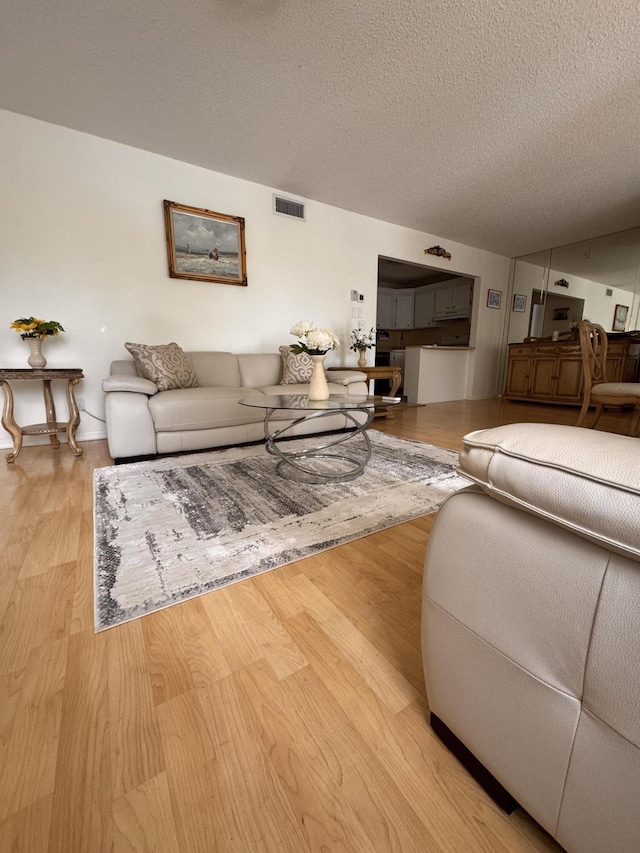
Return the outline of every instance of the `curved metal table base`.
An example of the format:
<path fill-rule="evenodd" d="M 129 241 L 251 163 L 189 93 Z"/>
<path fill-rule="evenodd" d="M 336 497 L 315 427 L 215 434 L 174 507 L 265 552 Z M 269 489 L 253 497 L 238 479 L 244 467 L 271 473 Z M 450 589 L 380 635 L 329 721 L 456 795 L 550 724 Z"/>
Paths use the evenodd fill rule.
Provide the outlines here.
<path fill-rule="evenodd" d="M 348 411 L 342 411 L 343 415 L 354 424 L 355 429 L 338 437 L 329 436 L 327 442 L 299 451 L 285 451 L 276 443 L 299 424 L 312 419 L 335 415 L 335 411 L 325 410 L 305 414 L 279 430 L 270 431 L 270 421 L 272 414 L 278 409 L 268 408 L 264 424 L 266 451 L 280 459 L 276 467 L 277 472 L 281 477 L 299 482 L 318 484 L 323 483 L 342 482 L 354 479 L 362 474 L 371 456 L 371 443 L 366 431 L 374 416 L 374 409 L 369 407 L 355 410 L 368 415 L 366 421 L 362 424 Z M 358 440 L 362 438 L 363 448 L 358 449 L 359 457 L 343 452 L 328 452 L 332 448 Z M 313 466 L 313 460 L 328 460 L 328 469 Z"/>

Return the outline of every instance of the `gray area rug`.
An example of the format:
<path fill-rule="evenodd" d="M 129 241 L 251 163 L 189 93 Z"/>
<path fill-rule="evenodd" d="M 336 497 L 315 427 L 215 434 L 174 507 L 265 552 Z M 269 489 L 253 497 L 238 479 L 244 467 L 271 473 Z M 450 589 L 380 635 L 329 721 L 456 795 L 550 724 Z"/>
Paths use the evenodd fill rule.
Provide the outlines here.
<path fill-rule="evenodd" d="M 372 430 L 373 455 L 363 475 L 346 483 L 311 485 L 283 479 L 275 473 L 276 460 L 260 445 L 97 469 L 94 474 L 95 584 L 95 624 L 98 631 L 108 628 L 349 541 L 435 511 L 447 495 L 470 482 L 457 474 L 457 454 L 431 445 L 400 439 Z M 315 442 L 312 438 L 288 443 L 291 448 Z"/>

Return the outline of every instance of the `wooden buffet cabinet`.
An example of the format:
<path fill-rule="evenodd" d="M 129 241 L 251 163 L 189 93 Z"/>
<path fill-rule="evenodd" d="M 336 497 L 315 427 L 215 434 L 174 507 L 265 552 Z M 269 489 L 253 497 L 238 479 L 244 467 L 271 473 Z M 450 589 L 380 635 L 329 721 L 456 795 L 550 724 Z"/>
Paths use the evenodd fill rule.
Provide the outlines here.
<path fill-rule="evenodd" d="M 529 342 L 509 344 L 509 349 L 504 398 L 567 405 L 581 405 L 583 388 L 581 351 L 579 341 L 564 341 L 554 342 L 548 339 L 540 339 Z M 640 335 L 632 335 L 609 337 L 607 361 L 607 381 L 639 381 L 640 355 Z"/>

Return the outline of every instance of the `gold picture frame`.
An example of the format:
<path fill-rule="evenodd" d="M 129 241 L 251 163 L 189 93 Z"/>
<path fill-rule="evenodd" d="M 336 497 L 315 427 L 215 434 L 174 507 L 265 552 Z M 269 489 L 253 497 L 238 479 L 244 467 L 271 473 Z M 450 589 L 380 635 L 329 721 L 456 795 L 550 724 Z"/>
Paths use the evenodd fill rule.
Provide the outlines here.
<path fill-rule="evenodd" d="M 247 286 L 245 238 L 245 218 L 229 215 L 163 200 L 169 273 L 170 277 L 175 278 Z"/>

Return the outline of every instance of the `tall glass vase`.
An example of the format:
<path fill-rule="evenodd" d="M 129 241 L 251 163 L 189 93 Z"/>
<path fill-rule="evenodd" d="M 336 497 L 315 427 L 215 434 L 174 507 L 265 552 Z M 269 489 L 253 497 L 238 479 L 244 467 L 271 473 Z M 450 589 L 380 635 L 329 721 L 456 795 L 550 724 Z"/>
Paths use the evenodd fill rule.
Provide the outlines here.
<path fill-rule="evenodd" d="M 310 355 L 313 365 L 308 394 L 308 399 L 317 401 L 322 400 L 327 400 L 330 395 L 329 389 L 324 370 L 324 362 L 326 354 L 320 355 Z"/>

